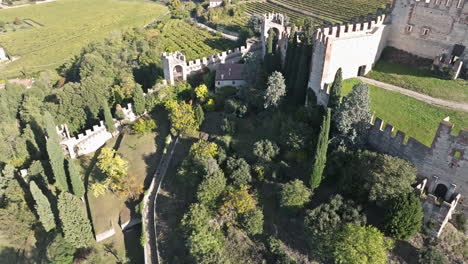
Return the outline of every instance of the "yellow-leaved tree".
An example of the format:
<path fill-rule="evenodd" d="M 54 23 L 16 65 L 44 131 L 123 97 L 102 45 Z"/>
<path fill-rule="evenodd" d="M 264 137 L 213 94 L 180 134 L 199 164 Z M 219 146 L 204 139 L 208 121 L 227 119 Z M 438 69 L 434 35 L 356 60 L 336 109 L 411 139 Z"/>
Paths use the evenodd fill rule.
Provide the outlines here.
<path fill-rule="evenodd" d="M 169 100 L 171 101 L 166 102 L 165 106 L 169 113 L 169 118 L 171 122 L 171 132 L 175 135 L 181 135 L 179 134 L 190 136 L 195 136 L 198 130 L 199 126 L 196 120 L 194 111 L 191 105 L 184 102 L 179 103 L 173 100 Z"/>

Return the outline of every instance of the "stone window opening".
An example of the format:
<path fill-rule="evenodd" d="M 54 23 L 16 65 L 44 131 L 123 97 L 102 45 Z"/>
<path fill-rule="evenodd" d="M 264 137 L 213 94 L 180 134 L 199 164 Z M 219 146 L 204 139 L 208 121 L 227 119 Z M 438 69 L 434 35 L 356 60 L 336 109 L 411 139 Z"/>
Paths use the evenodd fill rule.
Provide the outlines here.
<path fill-rule="evenodd" d="M 232 83 L 234 86 L 236 82 L 234 81 L 232 81 Z"/>
<path fill-rule="evenodd" d="M 434 194 L 436 197 L 444 199 L 448 191 L 447 185 L 446 187 L 444 184 L 438 184 L 435 189 L 434 192 Z"/>
<path fill-rule="evenodd" d="M 411 33 L 413 30 L 413 26 L 411 25 L 407 25 L 405 31 L 406 29 L 406 33 Z"/>
<path fill-rule="evenodd" d="M 423 28 L 421 32 L 421 34 L 423 37 L 427 37 L 429 35 L 430 29 L 428 28 Z"/>

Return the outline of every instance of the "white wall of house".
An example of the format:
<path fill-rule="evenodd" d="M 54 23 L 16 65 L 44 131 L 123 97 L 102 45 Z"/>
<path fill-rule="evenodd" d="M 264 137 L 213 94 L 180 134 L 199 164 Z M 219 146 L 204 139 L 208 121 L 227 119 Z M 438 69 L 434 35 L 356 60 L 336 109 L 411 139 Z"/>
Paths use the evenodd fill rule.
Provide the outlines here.
<path fill-rule="evenodd" d="M 226 86 L 230 86 L 239 87 L 247 85 L 245 80 L 223 80 L 221 81 L 216 81 L 215 83 L 215 87 L 218 88 L 224 87 Z"/>

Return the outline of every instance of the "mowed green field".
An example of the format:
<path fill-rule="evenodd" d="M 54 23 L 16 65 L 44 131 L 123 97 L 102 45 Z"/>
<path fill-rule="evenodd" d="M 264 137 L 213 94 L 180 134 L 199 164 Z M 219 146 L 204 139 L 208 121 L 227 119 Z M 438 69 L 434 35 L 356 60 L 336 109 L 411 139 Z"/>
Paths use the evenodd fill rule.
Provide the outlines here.
<path fill-rule="evenodd" d="M 60 0 L 55 2 L 13 9 L 0 10 L 0 21 L 12 21 L 17 17 L 21 19 L 31 19 L 45 26 L 37 27 L 29 29 L 0 35 L 0 45 L 6 48 L 9 54 L 19 58 L 18 60 L 0 67 L 0 78 L 10 77 L 19 75 L 23 72 L 29 74 L 43 70 L 55 68 L 71 57 L 78 54 L 83 46 L 92 41 L 104 39 L 110 32 L 138 26 L 143 26 L 157 19 L 167 12 L 167 7 L 155 3 L 139 1 L 103 0 Z"/>
<path fill-rule="evenodd" d="M 463 128 L 468 128 L 468 112 L 460 112 L 438 107 L 419 101 L 415 99 L 398 93 L 385 90 L 381 88 L 369 85 L 371 98 L 371 109 L 374 113 L 375 117 L 379 117 L 386 123 L 393 125 L 395 130 L 399 130 L 416 139 L 428 146 L 430 146 L 439 124 L 445 117 L 449 116 L 451 121 L 454 125 L 454 134 L 458 134 L 459 130 Z M 345 95 L 349 93 L 354 85 L 361 81 L 357 79 L 350 79 L 343 82 L 342 94 Z"/>
<path fill-rule="evenodd" d="M 440 79 L 442 78 L 436 76 L 429 70 L 422 70 L 407 66 L 380 60 L 375 66 L 372 71 L 368 73 L 366 77 L 398 86 L 434 97 L 464 103 L 468 103 L 468 81 L 462 79 L 452 80 Z"/>

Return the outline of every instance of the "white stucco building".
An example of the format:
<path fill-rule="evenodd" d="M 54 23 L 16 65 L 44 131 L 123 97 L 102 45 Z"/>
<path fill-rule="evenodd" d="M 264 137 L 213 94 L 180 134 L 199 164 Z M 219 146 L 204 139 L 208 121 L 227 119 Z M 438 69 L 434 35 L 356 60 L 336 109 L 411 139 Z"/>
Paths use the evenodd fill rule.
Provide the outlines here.
<path fill-rule="evenodd" d="M 238 87 L 246 85 L 246 82 L 244 76 L 244 64 L 220 64 L 216 71 L 215 84 L 216 90 L 223 87 L 228 86 Z"/>

